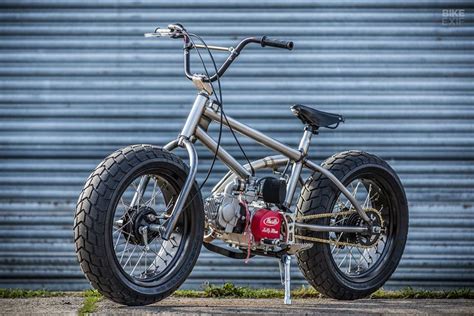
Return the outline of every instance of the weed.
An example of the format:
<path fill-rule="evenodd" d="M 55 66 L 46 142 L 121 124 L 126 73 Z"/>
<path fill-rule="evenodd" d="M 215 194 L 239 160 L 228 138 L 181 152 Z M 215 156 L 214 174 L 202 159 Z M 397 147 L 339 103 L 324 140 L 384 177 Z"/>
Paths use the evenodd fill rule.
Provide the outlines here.
<path fill-rule="evenodd" d="M 172 296 L 179 297 L 204 298 L 253 298 L 257 299 L 274 298 L 283 298 L 284 294 L 283 290 L 279 289 L 256 289 L 248 287 L 240 287 L 230 283 L 226 283 L 220 286 L 216 285 L 208 285 L 204 286 L 203 290 L 198 291 L 194 290 L 178 290 Z M 380 289 L 368 297 L 372 299 L 454 299 L 459 298 L 474 299 L 474 291 L 467 289 L 463 289 L 440 291 L 423 290 L 410 288 L 393 291 L 389 291 Z M 321 298 L 325 297 L 313 288 L 303 286 L 292 291 L 292 298 Z"/>
<path fill-rule="evenodd" d="M 44 297 L 48 297 L 67 296 L 68 294 L 64 292 L 55 291 L 41 290 L 36 290 L 14 289 L 0 289 L 0 298 L 23 298 Z"/>
<path fill-rule="evenodd" d="M 98 291 L 94 290 L 88 290 L 84 292 L 84 300 L 82 305 L 78 312 L 79 315 L 84 315 L 95 312 L 97 308 L 97 304 L 103 297 Z"/>

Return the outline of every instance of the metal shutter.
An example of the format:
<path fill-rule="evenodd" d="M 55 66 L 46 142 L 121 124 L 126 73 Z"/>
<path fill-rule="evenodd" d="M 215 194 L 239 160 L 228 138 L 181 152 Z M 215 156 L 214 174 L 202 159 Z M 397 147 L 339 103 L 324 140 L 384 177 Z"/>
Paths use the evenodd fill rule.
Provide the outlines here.
<path fill-rule="evenodd" d="M 474 287 L 474 163 L 474 94 L 474 34 L 472 1 L 278 1 L 245 1 L 57 0 L 2 0 L 0 7 L 0 287 L 79 289 L 88 287 L 75 259 L 71 229 L 76 199 L 87 176 L 103 157 L 117 148 L 136 143 L 163 144 L 177 135 L 195 94 L 192 85 L 183 77 L 180 41 L 144 39 L 142 33 L 178 21 L 213 44 L 231 45 L 244 36 L 266 35 L 295 41 L 295 51 L 250 48 L 242 54 L 223 79 L 224 102 L 229 114 L 289 144 L 297 145 L 303 127 L 287 108 L 295 102 L 346 115 L 347 122 L 336 131 L 324 131 L 314 140 L 311 155 L 319 161 L 336 152 L 348 149 L 361 149 L 383 156 L 399 173 L 407 191 L 411 211 L 409 240 L 403 260 L 386 287 Z M 216 283 L 227 281 L 255 286 L 279 286 L 277 260 L 261 258 L 246 264 L 204 251 L 186 287 L 197 287 L 205 281 Z M 457 25 L 450 25 L 446 9 L 464 9 L 464 16 Z M 252 159 L 267 153 L 249 141 L 241 140 Z M 209 166 L 210 154 L 201 148 L 200 181 Z M 223 145 L 242 160 L 242 156 L 227 133 Z M 306 284 L 295 265 L 294 284 Z M 218 165 L 216 176 L 224 172 L 222 165 Z"/>

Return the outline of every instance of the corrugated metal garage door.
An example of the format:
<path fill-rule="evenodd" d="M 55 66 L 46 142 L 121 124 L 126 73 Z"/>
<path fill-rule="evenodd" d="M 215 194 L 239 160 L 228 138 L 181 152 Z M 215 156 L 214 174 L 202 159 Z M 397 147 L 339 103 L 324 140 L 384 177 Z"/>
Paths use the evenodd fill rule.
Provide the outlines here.
<path fill-rule="evenodd" d="M 12 287 L 76 289 L 87 287 L 74 256 L 71 227 L 75 201 L 88 174 L 103 157 L 117 148 L 134 143 L 163 144 L 177 135 L 195 94 L 191 84 L 183 78 L 180 41 L 144 39 L 142 33 L 178 20 L 213 44 L 231 45 L 244 36 L 266 35 L 295 41 L 295 51 L 248 48 L 223 80 L 224 100 L 229 114 L 289 144 L 296 145 L 302 127 L 287 108 L 297 102 L 344 114 L 348 121 L 336 131 L 323 131 L 315 141 L 311 155 L 319 161 L 335 152 L 350 149 L 363 149 L 382 156 L 398 171 L 406 187 L 411 211 L 409 240 L 403 260 L 390 282 L 391 286 L 474 287 L 474 189 L 474 140 L 473 136 L 474 100 L 474 34 L 472 1 L 319 1 L 312 4 L 307 1 L 119 1 L 3 0 L 0 4 L 0 287 Z M 247 264 L 204 252 L 187 286 L 226 281 L 255 285 L 276 286 L 279 281 L 277 262 L 269 259 L 256 259 Z M 252 159 L 266 154 L 252 143 L 242 141 Z M 243 160 L 231 138 L 227 134 L 223 145 Z M 208 167 L 210 155 L 201 149 L 204 158 L 200 168 L 201 179 Z M 454 18 L 444 9 L 461 9 Z M 295 268 L 295 278 L 299 284 L 305 282 Z M 219 164 L 218 175 L 225 170 Z"/>

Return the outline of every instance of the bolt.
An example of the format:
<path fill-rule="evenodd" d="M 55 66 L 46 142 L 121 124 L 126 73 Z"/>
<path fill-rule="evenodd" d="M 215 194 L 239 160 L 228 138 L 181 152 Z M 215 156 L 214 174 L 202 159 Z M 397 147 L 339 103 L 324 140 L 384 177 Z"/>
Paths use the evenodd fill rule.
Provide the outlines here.
<path fill-rule="evenodd" d="M 153 214 L 148 214 L 147 217 L 148 220 L 152 222 L 156 221 L 157 220 L 157 216 L 156 216 Z"/>

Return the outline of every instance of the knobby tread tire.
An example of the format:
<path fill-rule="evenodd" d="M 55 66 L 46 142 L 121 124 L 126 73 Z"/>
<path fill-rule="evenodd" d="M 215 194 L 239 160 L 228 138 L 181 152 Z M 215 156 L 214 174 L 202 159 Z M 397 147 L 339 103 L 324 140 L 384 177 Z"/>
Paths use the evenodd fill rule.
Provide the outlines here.
<path fill-rule="evenodd" d="M 378 280 L 367 284 L 359 285 L 344 281 L 337 275 L 330 253 L 328 244 L 314 243 L 313 247 L 297 254 L 298 265 L 306 280 L 318 291 L 329 297 L 342 300 L 353 300 L 368 296 L 382 286 L 395 270 L 403 252 L 408 230 L 408 210 L 406 198 L 401 182 L 391 167 L 382 159 L 374 155 L 364 152 L 352 150 L 339 153 L 328 158 L 322 165 L 337 177 L 343 183 L 355 170 L 369 166 L 382 169 L 388 172 L 400 190 L 397 194 L 401 207 L 400 231 L 397 237 L 397 245 L 392 257 Z M 297 215 L 310 215 L 331 212 L 331 205 L 339 193 L 337 187 L 323 174 L 316 172 L 305 182 L 300 197 L 297 203 Z M 327 239 L 329 234 L 304 231 L 299 231 L 297 234 Z M 329 219 L 308 220 L 307 223 L 322 225 L 329 225 Z"/>
<path fill-rule="evenodd" d="M 188 253 L 184 254 L 186 258 L 178 275 L 172 278 L 173 283 L 164 285 L 154 293 L 141 293 L 139 289 L 133 288 L 124 284 L 111 267 L 113 258 L 108 253 L 105 239 L 107 214 L 114 211 L 112 207 L 114 196 L 124 178 L 131 172 L 150 162 L 164 163 L 177 170 L 176 177 L 182 177 L 188 174 L 188 168 L 179 157 L 158 147 L 150 145 L 132 145 L 116 151 L 103 160 L 91 174 L 86 181 L 77 203 L 74 225 L 74 235 L 76 254 L 82 270 L 93 287 L 106 297 L 118 303 L 128 305 L 146 305 L 164 299 L 176 290 L 184 281 L 191 271 L 199 255 L 202 243 L 204 223 L 204 217 L 200 192 L 196 183 L 191 191 L 190 196 L 194 197 L 190 207 L 195 207 L 195 222 L 190 224 L 194 227 L 195 234 Z"/>

